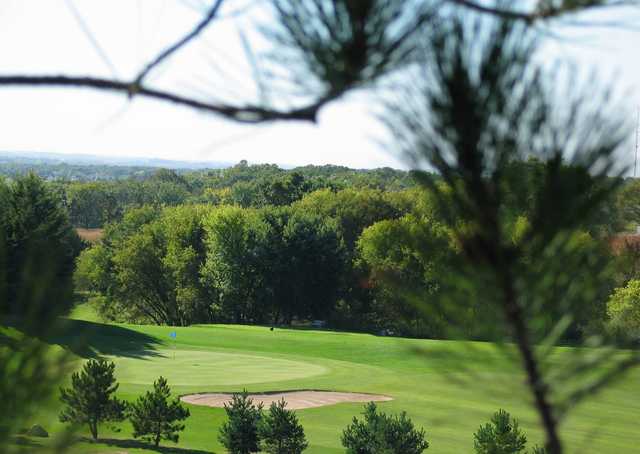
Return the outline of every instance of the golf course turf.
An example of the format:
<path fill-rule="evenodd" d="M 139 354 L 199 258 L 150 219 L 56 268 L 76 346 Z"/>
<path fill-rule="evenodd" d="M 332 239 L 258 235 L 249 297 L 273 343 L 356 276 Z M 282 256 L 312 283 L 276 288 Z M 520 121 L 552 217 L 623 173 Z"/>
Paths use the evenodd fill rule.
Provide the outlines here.
<path fill-rule="evenodd" d="M 175 395 L 211 392 L 305 390 L 320 390 L 380 394 L 392 397 L 392 401 L 377 403 L 382 411 L 393 413 L 405 410 L 417 425 L 425 428 L 430 446 L 426 453 L 458 454 L 473 452 L 473 432 L 501 407 L 517 418 L 528 437 L 530 447 L 542 440 L 536 417 L 529 404 L 523 378 L 515 362 L 502 350 L 489 343 L 401 339 L 349 333 L 242 326 L 212 325 L 179 328 L 169 327 L 101 324 L 93 321 L 86 307 L 80 307 L 71 317 L 68 336 L 57 340 L 57 344 L 73 348 L 73 339 L 83 337 L 89 345 L 76 350 L 79 366 L 81 357 L 104 356 L 115 361 L 120 397 L 131 401 L 148 389 L 159 375 L 166 377 Z M 615 454 L 640 452 L 640 371 L 635 370 L 603 392 L 574 409 L 562 424 L 561 431 L 569 453 Z M 163 442 L 165 450 L 157 451 L 132 437 L 129 422 L 114 427 L 101 426 L 99 443 L 76 442 L 71 453 L 141 453 L 146 452 L 225 453 L 217 439 L 218 430 L 224 419 L 224 409 L 187 405 L 191 413 L 178 444 Z M 343 428 L 362 411 L 363 403 L 342 403 L 334 405 L 296 411 L 309 439 L 308 453 L 341 453 L 340 435 Z M 63 427 L 56 420 L 59 404 L 54 399 L 36 420 L 54 435 Z M 559 348 L 558 361 L 571 348 Z M 176 332 L 176 339 L 170 337 L 170 332 Z"/>

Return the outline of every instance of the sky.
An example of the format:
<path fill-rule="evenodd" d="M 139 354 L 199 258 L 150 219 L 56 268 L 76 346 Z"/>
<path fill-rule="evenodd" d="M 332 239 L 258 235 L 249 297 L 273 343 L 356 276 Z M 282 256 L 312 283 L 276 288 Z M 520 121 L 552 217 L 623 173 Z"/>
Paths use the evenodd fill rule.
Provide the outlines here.
<path fill-rule="evenodd" d="M 333 164 L 362 168 L 387 166 L 404 168 L 408 165 L 397 155 L 373 113 L 375 108 L 369 96 L 357 93 L 323 108 L 317 125 L 290 122 L 253 126 L 241 125 L 206 114 L 160 102 L 83 89 L 35 88 L 0 88 L 0 150 L 75 153 L 123 157 L 146 157 L 176 160 L 237 162 L 244 159 L 254 163 L 277 163 L 282 165 Z M 56 74 L 87 75 L 132 79 L 146 62 L 189 30 L 201 18 L 209 0 L 23 0 L 0 0 L 0 74 Z M 241 37 L 250 42 L 256 56 L 268 50 L 266 43 L 256 34 L 256 24 L 268 19 L 260 9 L 261 0 L 226 0 L 219 17 L 203 35 L 152 73 L 148 84 L 189 94 L 214 93 L 221 99 L 234 100 L 250 97 L 257 92 Z M 624 115 L 635 117 L 640 100 L 640 10 L 599 11 L 577 19 L 588 23 L 556 25 L 545 31 L 545 45 L 541 57 L 548 65 L 571 62 L 584 71 L 596 70 L 602 80 L 613 82 L 623 97 Z M 624 27 L 595 27 L 592 22 L 624 22 Z M 637 29 L 626 26 L 635 22 Z M 630 144 L 629 157 L 634 154 Z"/>

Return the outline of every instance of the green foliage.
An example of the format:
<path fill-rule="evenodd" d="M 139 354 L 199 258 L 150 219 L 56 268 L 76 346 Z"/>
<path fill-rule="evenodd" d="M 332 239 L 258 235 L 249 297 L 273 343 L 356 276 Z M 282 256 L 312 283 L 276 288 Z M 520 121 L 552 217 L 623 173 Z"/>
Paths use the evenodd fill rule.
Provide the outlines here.
<path fill-rule="evenodd" d="M 354 416 L 352 423 L 343 431 L 341 439 L 343 445 L 349 454 L 420 454 L 430 446 L 426 439 L 424 429 L 417 430 L 404 411 L 400 415 L 388 416 L 384 413 L 378 413 L 375 403 L 371 402 L 365 405 L 364 420 L 360 421 Z"/>
<path fill-rule="evenodd" d="M 374 296 L 380 324 L 379 328 L 392 328 L 399 333 L 417 336 L 439 337 L 446 333 L 441 325 L 444 321 L 435 306 L 428 307 L 425 301 L 438 292 L 442 276 L 448 272 L 454 252 L 450 244 L 449 234 L 441 224 L 425 216 L 420 218 L 410 214 L 398 219 L 380 221 L 365 229 L 357 242 L 358 264 L 368 273 L 370 281 L 375 290 Z M 422 304 L 416 304 L 417 297 Z"/>
<path fill-rule="evenodd" d="M 153 383 L 153 391 L 148 391 L 129 406 L 129 415 L 134 431 L 132 435 L 136 438 L 140 437 L 151 442 L 157 447 L 162 439 L 168 440 L 177 443 L 179 439 L 179 433 L 186 427 L 178 422 L 190 417 L 189 409 L 185 409 L 178 398 L 169 401 L 171 394 L 166 378 L 160 377 Z"/>
<path fill-rule="evenodd" d="M 517 420 L 511 418 L 510 414 L 501 409 L 491 417 L 491 422 L 481 426 L 474 435 L 474 447 L 476 454 L 516 454 L 524 451 L 526 446 L 527 438 L 520 430 Z"/>
<path fill-rule="evenodd" d="M 607 313 L 610 319 L 609 328 L 616 336 L 624 340 L 629 340 L 636 341 L 640 340 L 640 280 L 634 279 L 628 282 L 626 286 L 615 289 L 607 304 Z"/>
<path fill-rule="evenodd" d="M 227 417 L 227 419 L 220 429 L 218 439 L 230 454 L 247 454 L 259 451 L 259 439 L 258 430 L 262 417 L 262 404 L 255 406 L 245 389 L 241 394 L 234 394 L 230 403 L 224 406 Z"/>
<path fill-rule="evenodd" d="M 110 186 L 102 182 L 95 182 L 93 183 L 73 183 L 68 185 L 65 190 L 69 215 L 71 222 L 76 226 L 88 228 L 96 228 L 104 225 L 111 220 L 118 219 L 121 214 L 122 207 L 118 206 L 118 201 L 116 195 Z"/>
<path fill-rule="evenodd" d="M 324 319 L 331 313 L 339 295 L 345 260 L 345 253 L 336 222 L 321 218 L 317 214 L 296 210 L 288 217 L 282 231 L 282 240 L 279 260 L 286 266 L 280 268 L 288 279 L 283 283 L 289 287 L 289 292 L 284 289 L 279 294 L 284 294 L 287 302 L 283 311 L 287 322 L 291 321 L 294 314 L 306 318 Z"/>
<path fill-rule="evenodd" d="M 202 225 L 203 207 L 195 205 L 166 208 L 159 212 L 151 207 L 145 207 L 128 211 L 121 222 L 108 227 L 103 242 L 84 251 L 78 260 L 75 278 L 79 288 L 94 292 L 99 296 L 101 315 L 123 321 L 149 321 L 159 324 L 183 325 L 199 321 L 210 321 L 210 312 L 205 290 L 197 277 L 205 258 L 204 241 L 204 231 Z"/>
<path fill-rule="evenodd" d="M 303 428 L 299 421 L 294 411 L 286 409 L 286 402 L 283 397 L 283 400 L 271 404 L 269 410 L 261 419 L 258 429 L 260 444 L 262 451 L 272 454 L 301 454 L 308 446 Z"/>
<path fill-rule="evenodd" d="M 66 406 L 61 412 L 59 418 L 61 422 L 67 422 L 75 424 L 87 424 L 93 438 L 97 440 L 99 424 L 110 421 L 120 421 L 124 419 L 125 403 L 117 399 L 113 394 L 117 391 L 118 387 L 114 374 L 115 364 L 102 359 L 87 361 L 80 372 L 72 373 L 70 388 L 61 388 L 60 400 Z"/>
<path fill-rule="evenodd" d="M 18 178 L 8 186 L 0 183 L 0 204 L 3 209 L 2 221 L 0 221 L 0 239 L 2 243 L 0 271 L 0 315 L 24 324 L 35 322 L 34 317 L 45 321 L 70 309 L 72 298 L 72 276 L 75 258 L 81 249 L 80 241 L 70 224 L 57 196 L 50 191 L 42 180 L 33 174 Z M 36 275 L 48 284 L 46 288 L 30 279 Z M 46 302 L 41 296 L 45 291 L 47 295 Z"/>
<path fill-rule="evenodd" d="M 433 16 L 429 4 L 414 4 L 412 8 L 405 8 L 403 4 L 381 0 L 372 0 L 365 2 L 353 2 L 346 0 L 338 0 L 328 3 L 316 1 L 302 2 L 287 0 L 277 0 L 273 2 L 276 13 L 278 27 L 270 32 L 268 37 L 278 43 L 280 50 L 280 58 L 292 74 L 293 81 L 303 86 L 306 91 L 322 98 L 333 99 L 349 89 L 370 83 L 392 71 L 400 70 L 411 61 L 413 46 L 412 38 L 423 23 Z"/>
<path fill-rule="evenodd" d="M 276 179 L 264 181 L 260 188 L 266 205 L 280 206 L 289 205 L 300 198 L 311 189 L 311 183 L 305 179 L 303 175 L 297 172 L 285 174 L 286 176 Z"/>
<path fill-rule="evenodd" d="M 294 209 L 336 219 L 346 246 L 351 251 L 358 238 L 364 229 L 380 220 L 397 218 L 400 214 L 398 208 L 393 205 L 393 199 L 380 190 L 348 188 L 341 191 L 335 192 L 328 189 L 319 190 L 308 195 L 294 205 Z"/>
<path fill-rule="evenodd" d="M 201 271 L 202 280 L 216 291 L 217 301 L 214 305 L 214 313 L 226 313 L 230 320 L 239 323 L 245 322 L 251 319 L 251 310 L 250 303 L 253 299 L 253 293 L 255 289 L 255 251 L 258 243 L 259 221 L 254 211 L 244 210 L 238 207 L 224 207 L 210 212 L 204 220 L 204 228 L 206 232 L 206 259 Z"/>
<path fill-rule="evenodd" d="M 585 314 L 601 313 L 610 277 L 607 254 L 602 254 L 592 240 L 607 232 L 602 218 L 621 179 L 615 177 L 614 155 L 621 150 L 628 134 L 624 122 L 611 106 L 609 92 L 596 97 L 592 85 L 584 88 L 569 76 L 569 84 L 548 77 L 538 60 L 539 38 L 522 22 L 483 20 L 454 15 L 426 39 L 424 70 L 414 86 L 391 105 L 385 118 L 394 136 L 394 146 L 410 155 L 418 167 L 435 169 L 450 190 L 445 195 L 429 175 L 414 173 L 420 184 L 431 192 L 443 223 L 451 232 L 460 251 L 460 259 L 442 286 L 440 306 L 456 308 L 459 315 L 465 315 L 470 307 L 487 309 L 491 338 L 516 344 L 534 405 L 546 434 L 545 448 L 552 454 L 563 453 L 559 422 L 576 403 L 600 389 L 640 361 L 636 352 L 613 356 L 614 346 L 603 344 L 603 337 L 586 337 L 580 328 Z M 596 362 L 609 372 L 593 373 L 594 360 L 589 349 L 579 350 L 561 368 L 552 360 L 549 347 L 562 338 L 585 341 L 591 347 L 600 347 Z M 534 156 L 542 162 L 534 165 L 533 185 L 522 177 L 522 167 L 513 165 Z M 558 87 L 562 86 L 562 106 L 557 105 Z M 519 216 L 526 216 L 527 224 L 516 225 Z M 525 202 L 526 211 L 512 209 Z"/>
<path fill-rule="evenodd" d="M 618 226 L 621 229 L 627 229 L 634 232 L 640 224 L 640 181 L 636 179 L 628 179 L 623 185 L 617 195 L 615 200 L 616 206 Z"/>
<path fill-rule="evenodd" d="M 74 282 L 77 290 L 96 292 L 106 294 L 110 291 L 111 278 L 110 274 L 114 271 L 111 260 L 110 252 L 107 246 L 102 244 L 97 244 L 82 251 L 76 261 L 76 267 L 74 275 Z"/>
<path fill-rule="evenodd" d="M 243 207 L 286 206 L 300 199 L 307 193 L 324 188 L 335 190 L 351 187 L 398 190 L 414 185 L 408 172 L 388 168 L 368 170 L 357 170 L 336 166 L 306 166 L 287 171 L 274 165 L 249 165 L 245 162 L 225 169 L 184 171 L 148 168 L 130 168 L 115 166 L 86 165 L 83 173 L 75 169 L 70 169 L 70 173 L 59 173 L 46 163 L 35 163 L 30 166 L 38 174 L 49 179 L 53 175 L 60 177 L 47 185 L 63 201 L 73 226 L 89 228 L 104 227 L 109 223 L 118 222 L 128 210 L 148 205 L 157 207 L 174 206 L 186 203 L 211 203 L 215 205 L 238 205 Z M 11 167 L 4 163 L 0 173 L 15 174 Z M 73 176 L 68 181 L 64 176 Z"/>
<path fill-rule="evenodd" d="M 60 324 L 55 317 L 66 312 L 71 304 L 71 273 L 74 258 L 79 249 L 79 241 L 61 208 L 59 198 L 38 178 L 31 174 L 9 183 L 0 178 L 0 397 L 3 411 L 0 415 L 0 452 L 9 453 L 20 448 L 12 445 L 14 434 L 28 422 L 55 390 L 65 373 L 70 354 L 53 349 L 41 339 L 57 332 Z"/>

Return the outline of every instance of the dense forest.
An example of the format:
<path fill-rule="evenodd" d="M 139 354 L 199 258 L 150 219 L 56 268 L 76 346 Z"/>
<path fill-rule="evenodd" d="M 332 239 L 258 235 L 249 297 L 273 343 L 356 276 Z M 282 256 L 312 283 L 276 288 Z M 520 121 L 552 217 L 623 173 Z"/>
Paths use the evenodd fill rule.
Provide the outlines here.
<path fill-rule="evenodd" d="M 145 177 L 136 176 L 117 180 L 84 182 L 55 179 L 48 184 L 59 194 L 68 211 L 71 222 L 75 227 L 92 228 L 103 227 L 108 223 L 120 220 L 127 209 L 149 205 L 157 207 L 199 203 L 217 205 L 235 205 L 243 207 L 285 206 L 293 203 L 308 193 L 321 189 L 337 190 L 349 188 L 367 188 L 388 191 L 395 191 L 407 188 L 414 184 L 408 172 L 387 168 L 372 170 L 357 170 L 336 166 L 309 166 L 286 170 L 274 165 L 249 165 L 245 160 L 230 168 L 178 172 L 167 169 L 155 169 Z"/>
<path fill-rule="evenodd" d="M 328 327 L 430 338 L 457 336 L 480 339 L 490 338 L 497 314 L 480 305 L 456 316 L 455 331 L 445 305 L 436 302 L 448 285 L 461 248 L 447 226 L 447 208 L 436 202 L 450 192 L 448 185 L 431 175 L 441 197 L 434 197 L 415 184 L 411 173 L 391 169 L 355 170 L 334 166 L 309 166 L 286 171 L 274 165 L 249 165 L 244 161 L 227 169 L 185 172 L 159 169 L 148 177 L 96 182 L 40 181 L 74 227 L 105 228 L 100 242 L 87 244 L 76 260 L 75 287 L 96 305 L 105 319 L 131 322 L 182 325 L 217 322 L 279 325 L 322 320 Z M 636 278 L 640 255 L 633 242 L 618 234 L 640 222 L 638 207 L 640 184 L 633 179 L 623 183 L 615 199 L 572 234 L 571 240 L 585 260 L 593 256 L 611 263 L 610 277 L 595 291 L 599 296 L 581 310 L 564 337 L 569 340 L 614 326 L 618 334 L 622 321 L 611 324 L 607 303 L 615 288 L 623 289 Z M 532 160 L 511 165 L 512 179 L 527 187 L 525 197 L 515 194 L 509 200 L 506 216 L 514 245 L 523 240 L 536 199 L 545 163 Z M 569 167 L 562 168 L 572 180 L 590 187 L 598 187 L 589 175 Z M 550 303 L 546 311 L 550 327 L 565 308 Z M 38 178 L 31 175 L 4 184 L 11 188 Z M 576 270 L 575 280 L 589 279 Z"/>

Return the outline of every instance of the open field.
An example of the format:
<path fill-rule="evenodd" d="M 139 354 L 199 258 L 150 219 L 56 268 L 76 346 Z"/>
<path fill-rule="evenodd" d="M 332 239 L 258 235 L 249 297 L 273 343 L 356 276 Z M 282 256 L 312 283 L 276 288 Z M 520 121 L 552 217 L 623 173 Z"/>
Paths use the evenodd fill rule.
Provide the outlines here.
<path fill-rule="evenodd" d="M 175 394 L 248 390 L 254 392 L 306 389 L 370 393 L 391 396 L 394 400 L 378 404 L 383 411 L 396 412 L 406 410 L 418 425 L 424 426 L 431 446 L 426 452 L 452 454 L 472 452 L 472 433 L 500 407 L 519 418 L 532 446 L 541 439 L 535 415 L 528 407 L 521 374 L 493 345 L 484 343 L 398 339 L 359 334 L 279 329 L 271 332 L 268 328 L 218 325 L 183 328 L 101 324 L 89 321 L 70 320 L 70 328 L 75 337 L 84 332 L 90 348 L 76 349 L 78 356 L 103 355 L 115 360 L 121 398 L 132 399 L 148 388 L 160 374 L 166 377 Z M 639 452 L 640 434 L 637 425 L 640 415 L 640 371 L 635 371 L 610 389 L 579 407 L 561 427 L 570 453 L 618 454 Z M 309 453 L 343 453 L 339 439 L 341 431 L 362 408 L 362 403 L 342 403 L 336 405 L 299 410 L 298 414 L 310 441 Z M 224 418 L 224 409 L 190 405 L 191 416 L 177 446 L 164 442 L 178 453 L 223 453 L 217 438 L 217 432 Z M 129 424 L 122 424 L 120 433 L 102 426 L 100 436 L 108 440 L 97 444 L 82 442 L 73 447 L 74 453 L 130 453 L 157 452 L 132 439 Z M 56 421 L 57 404 L 53 401 L 37 420 L 54 434 L 62 427 Z M 91 312 L 82 306 L 74 315 L 87 319 Z M 69 346 L 71 338 L 62 336 L 56 343 Z M 571 349 L 558 349 L 559 360 Z M 178 333 L 175 342 L 168 335 L 174 330 Z"/>
<path fill-rule="evenodd" d="M 99 241 L 103 238 L 104 234 L 104 229 L 100 228 L 76 228 L 76 232 L 80 238 L 90 243 L 95 243 Z"/>

